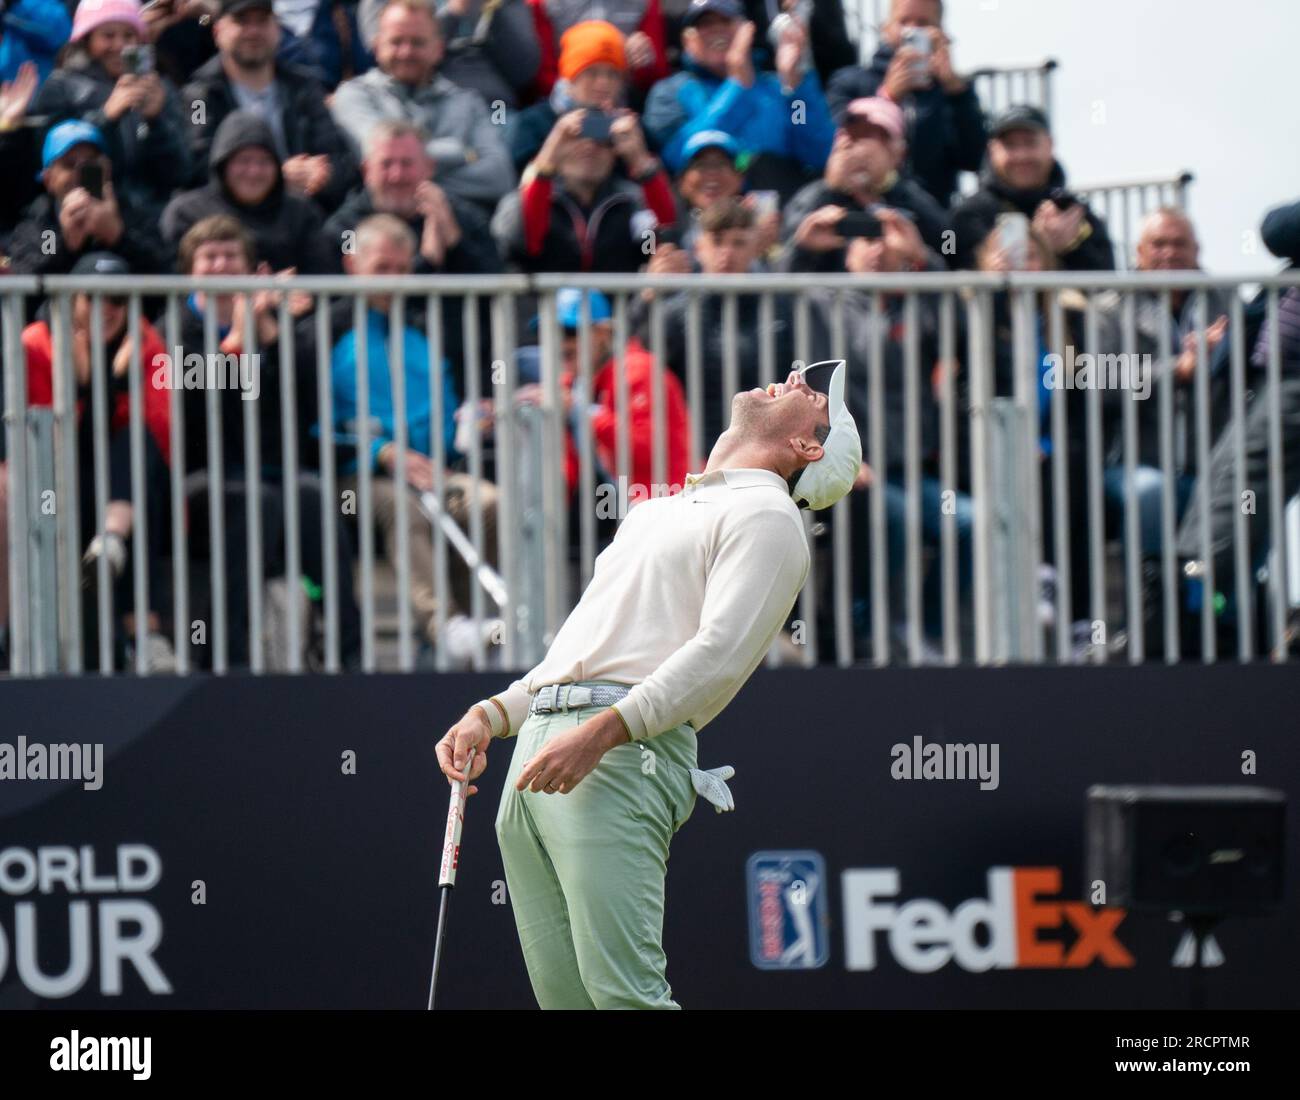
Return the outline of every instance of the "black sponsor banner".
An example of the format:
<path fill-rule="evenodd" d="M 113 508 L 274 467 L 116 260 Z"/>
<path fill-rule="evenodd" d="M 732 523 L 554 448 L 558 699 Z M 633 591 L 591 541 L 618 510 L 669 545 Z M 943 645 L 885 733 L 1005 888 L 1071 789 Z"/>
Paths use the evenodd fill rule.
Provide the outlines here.
<path fill-rule="evenodd" d="M 1237 784 L 1300 791 L 1300 753 L 1295 752 L 1296 674 L 1284 667 L 1224 665 L 1142 669 L 762 670 L 700 738 L 700 767 L 734 764 L 735 813 L 717 814 L 702 798 L 672 843 L 664 936 L 674 997 L 685 1007 L 900 1008 L 1182 1008 L 1190 1003 L 1193 973 L 1173 964 L 1186 930 L 1165 916 L 1094 909 L 1083 875 L 1084 792 L 1093 783 Z M 43 775 L 101 753 L 97 779 L 0 778 L 0 1008 L 420 1008 L 426 1001 L 438 902 L 436 880 L 448 794 L 432 745 L 471 702 L 505 685 L 502 676 L 448 675 L 73 680 L 0 683 L 0 744 Z M 514 741 L 493 743 L 487 773 L 467 808 L 461 873 L 451 905 L 440 997 L 445 1008 L 532 1006 L 494 831 L 497 800 Z M 1288 901 L 1275 915 L 1228 920 L 1214 932 L 1216 965 L 1203 976 L 1210 1008 L 1299 1007 L 1295 814 L 1288 814 Z M 966 760 L 968 778 L 950 777 L 957 759 Z"/>

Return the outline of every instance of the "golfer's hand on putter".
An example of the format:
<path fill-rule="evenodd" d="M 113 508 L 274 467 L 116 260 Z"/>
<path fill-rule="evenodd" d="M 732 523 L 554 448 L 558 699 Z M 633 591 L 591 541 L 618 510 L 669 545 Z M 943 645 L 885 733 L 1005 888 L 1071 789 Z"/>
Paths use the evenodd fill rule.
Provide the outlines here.
<path fill-rule="evenodd" d="M 613 709 L 607 709 L 572 729 L 549 739 L 543 748 L 522 768 L 515 790 L 555 794 L 569 794 L 599 763 L 604 754 L 615 746 L 629 742 L 630 738 L 622 720 Z"/>
<path fill-rule="evenodd" d="M 473 780 L 482 774 L 487 765 L 486 748 L 492 737 L 487 718 L 476 704 L 452 727 L 436 745 L 437 756 L 441 769 L 450 782 L 455 781 Z M 468 787 L 467 797 L 476 793 L 478 788 L 472 785 Z"/>

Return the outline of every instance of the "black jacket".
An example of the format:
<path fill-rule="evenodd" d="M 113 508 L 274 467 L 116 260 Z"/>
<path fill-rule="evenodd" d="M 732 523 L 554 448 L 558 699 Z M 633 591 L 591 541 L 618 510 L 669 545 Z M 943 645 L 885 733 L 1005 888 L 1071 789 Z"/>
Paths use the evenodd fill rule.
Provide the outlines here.
<path fill-rule="evenodd" d="M 421 254 L 416 256 L 414 274 L 495 274 L 503 271 L 503 264 L 489 229 L 487 218 L 478 205 L 444 192 L 461 232 L 460 242 L 445 255 L 442 267 L 434 268 Z M 342 245 L 344 232 L 355 229 L 360 222 L 376 212 L 370 193 L 363 186 L 351 193 L 324 225 L 323 235 L 336 262 L 332 271 L 342 272 Z M 424 218 L 418 215 L 407 220 L 419 241 L 423 233 Z"/>
<path fill-rule="evenodd" d="M 939 255 L 944 255 L 945 233 L 949 226 L 947 211 L 916 181 L 899 175 L 895 182 L 881 197 L 883 205 L 907 212 L 912 218 L 926 246 Z M 783 237 L 786 242 L 791 240 L 804 218 L 823 206 L 838 205 L 853 211 L 861 209 L 853 198 L 828 186 L 822 179 L 807 185 L 796 194 L 785 208 L 783 216 Z M 844 272 L 846 249 L 815 253 L 793 248 L 787 264 L 790 271 L 807 272 Z"/>
<path fill-rule="evenodd" d="M 558 175 L 553 181 L 547 231 L 538 254 L 530 255 L 526 249 L 521 187 L 510 191 L 501 201 L 491 223 L 493 235 L 506 262 L 526 272 L 566 272 L 635 273 L 647 259 L 644 233 L 654 225 L 653 215 L 647 208 L 641 187 L 611 175 L 600 186 L 590 207 L 586 208 L 566 192 Z"/>
<path fill-rule="evenodd" d="M 163 237 L 173 256 L 185 232 L 204 217 L 225 213 L 236 217 L 255 239 L 257 261 L 269 263 L 273 271 L 295 266 L 299 274 L 324 274 L 336 270 L 329 242 L 322 236 L 320 215 L 313 203 L 286 193 L 277 162 L 275 186 L 268 197 L 254 207 L 238 203 L 226 188 L 221 174 L 226 162 L 239 150 L 256 145 L 274 152 L 273 138 L 267 124 L 249 112 L 234 111 L 219 126 L 210 150 L 210 183 L 177 196 L 168 205 L 162 216 Z"/>
<path fill-rule="evenodd" d="M 25 208 L 41 194 L 41 184 L 37 178 L 41 167 L 40 158 L 39 132 L 35 127 L 23 125 L 13 130 L 0 133 L 0 163 L 6 167 L 0 174 L 0 256 L 5 252 L 4 244 L 10 232 L 22 218 Z"/>
<path fill-rule="evenodd" d="M 350 144 L 324 105 L 325 90 L 310 73 L 298 67 L 277 63 L 275 77 L 282 109 L 282 123 L 288 157 L 300 154 L 329 156 L 332 168 L 330 180 L 314 199 L 325 212 L 335 210 L 359 180 L 358 163 Z M 238 108 L 219 56 L 213 58 L 197 70 L 182 92 L 185 103 L 202 102 L 205 106 L 204 121 L 196 124 L 191 113 L 188 137 L 193 165 L 190 186 L 200 186 L 206 181 L 211 145 L 217 129 L 227 116 Z"/>
<path fill-rule="evenodd" d="M 189 150 L 185 140 L 185 120 L 176 90 L 165 79 L 166 103 L 157 118 L 148 121 L 131 110 L 112 123 L 102 111 L 116 83 L 98 63 L 75 55 L 66 66 L 53 71 L 34 99 L 28 114 L 46 116 L 48 127 L 66 119 L 79 119 L 95 125 L 104 135 L 112 165 L 112 186 L 120 208 L 156 221 L 173 191 L 187 183 L 191 174 Z"/>
<path fill-rule="evenodd" d="M 930 87 L 913 91 L 901 105 L 907 125 L 907 171 L 946 208 L 956 191 L 959 171 L 979 171 L 985 151 L 987 138 L 983 112 L 972 83 L 960 94 L 950 95 L 936 83 Z M 841 122 L 849 101 L 857 98 L 875 96 L 883 85 L 886 72 L 894 54 L 893 48 L 882 42 L 868 66 L 851 65 L 838 71 L 831 78 L 825 95 L 837 125 Z"/>
<path fill-rule="evenodd" d="M 1067 186 L 1064 171 L 1059 162 L 1054 162 L 1046 186 L 1026 191 L 1011 190 L 987 166 L 982 173 L 980 189 L 956 206 L 952 212 L 952 224 L 956 234 L 955 268 L 973 270 L 978 247 L 994 228 L 999 214 L 1006 212 L 1020 212 L 1032 219 L 1037 208 L 1053 190 Z M 1059 258 L 1063 269 L 1075 271 L 1102 271 L 1115 269 L 1113 249 L 1105 224 L 1089 209 L 1085 212 L 1091 233 L 1079 246 Z"/>
<path fill-rule="evenodd" d="M 124 229 L 118 241 L 110 243 L 91 238 L 85 241 L 81 250 L 74 251 L 64 242 L 55 201 L 49 194 L 43 194 L 30 205 L 12 235 L 9 246 L 11 269 L 15 274 L 58 275 L 70 273 L 77 260 L 87 253 L 107 250 L 121 256 L 135 273 L 163 273 L 172 270 L 169 255 L 158 234 L 156 220 L 138 212 L 120 208 Z"/>

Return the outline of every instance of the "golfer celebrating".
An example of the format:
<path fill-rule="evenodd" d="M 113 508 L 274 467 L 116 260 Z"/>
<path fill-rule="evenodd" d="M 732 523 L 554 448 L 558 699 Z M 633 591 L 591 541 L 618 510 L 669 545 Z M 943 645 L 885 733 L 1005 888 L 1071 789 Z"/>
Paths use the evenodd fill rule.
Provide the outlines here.
<path fill-rule="evenodd" d="M 852 486 L 861 464 L 861 439 L 844 399 L 845 363 L 838 360 L 791 373 L 787 382 L 735 395 L 729 429 L 718 438 L 702 475 L 688 475 L 682 493 L 645 500 L 630 511 L 611 543 L 596 559 L 592 580 L 539 664 L 504 691 L 474 705 L 436 746 L 441 769 L 451 780 L 482 775 L 490 737 L 518 737 L 495 825 L 531 985 L 541 1008 L 678 1008 L 667 981 L 661 929 L 670 838 L 691 814 L 698 790 L 720 809 L 731 808 L 727 768 L 710 773 L 696 771 L 697 733 L 727 705 L 759 664 L 785 621 L 809 571 L 810 555 L 796 500 L 820 510 L 840 499 Z M 825 391 L 808 383 L 812 381 L 831 373 Z"/>

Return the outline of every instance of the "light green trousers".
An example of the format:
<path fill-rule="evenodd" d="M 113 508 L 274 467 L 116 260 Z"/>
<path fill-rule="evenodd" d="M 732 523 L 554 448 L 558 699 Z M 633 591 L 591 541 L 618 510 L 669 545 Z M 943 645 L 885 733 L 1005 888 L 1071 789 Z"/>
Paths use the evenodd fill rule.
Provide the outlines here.
<path fill-rule="evenodd" d="M 679 1008 L 668 985 L 662 939 L 666 867 L 671 836 L 691 816 L 696 796 L 688 773 L 698 759 L 694 728 L 684 724 L 642 743 L 624 743 L 607 752 L 598 766 L 567 795 L 514 790 L 521 770 L 551 738 L 575 727 L 604 708 L 588 707 L 558 713 L 530 715 L 519 731 L 495 824 L 506 878 L 527 969 L 538 1004 L 542 1009 Z"/>

